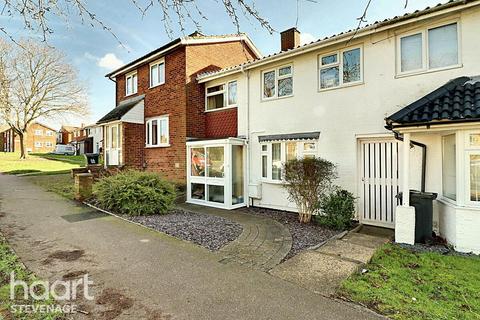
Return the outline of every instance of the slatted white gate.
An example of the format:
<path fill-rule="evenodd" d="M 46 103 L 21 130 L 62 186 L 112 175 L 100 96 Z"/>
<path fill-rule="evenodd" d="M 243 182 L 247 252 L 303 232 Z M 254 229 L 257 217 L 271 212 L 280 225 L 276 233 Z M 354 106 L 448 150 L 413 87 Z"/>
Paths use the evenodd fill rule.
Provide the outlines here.
<path fill-rule="evenodd" d="M 395 209 L 399 202 L 396 197 L 400 190 L 399 183 L 399 163 L 401 146 L 398 141 L 391 139 L 383 140 L 369 140 L 360 142 L 360 168 L 361 170 L 359 190 L 360 197 L 359 208 L 359 215 L 362 223 L 385 227 L 394 228 Z"/>

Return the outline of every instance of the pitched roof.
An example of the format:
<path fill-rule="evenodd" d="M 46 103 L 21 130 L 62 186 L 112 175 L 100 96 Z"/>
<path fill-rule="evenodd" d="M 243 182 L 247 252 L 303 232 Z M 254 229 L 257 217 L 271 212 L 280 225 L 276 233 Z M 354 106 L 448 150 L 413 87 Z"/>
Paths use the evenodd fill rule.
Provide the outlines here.
<path fill-rule="evenodd" d="M 59 130 L 62 131 L 72 132 L 75 131 L 77 129 L 79 129 L 79 127 L 72 126 L 62 125 L 61 129 Z"/>
<path fill-rule="evenodd" d="M 140 95 L 120 102 L 119 105 L 112 110 L 99 120 L 98 119 L 97 124 L 100 124 L 109 122 L 119 120 L 127 113 L 139 102 L 144 99 L 145 95 Z"/>
<path fill-rule="evenodd" d="M 456 78 L 397 112 L 386 118 L 387 128 L 399 127 L 414 124 L 434 124 L 450 122 L 469 121 L 480 121 L 480 76 L 474 77 L 462 77 Z"/>
<path fill-rule="evenodd" d="M 371 31 L 376 32 L 379 28 L 389 27 L 402 22 L 439 11 L 455 7 L 477 2 L 475 5 L 480 5 L 480 0 L 450 0 L 431 7 L 427 7 L 423 10 L 419 10 L 399 16 L 397 16 L 368 24 L 357 30 L 356 29 L 350 30 L 336 34 L 305 44 L 299 46 L 295 48 L 284 51 L 277 52 L 261 58 L 253 60 L 237 65 L 218 70 L 202 73 L 197 76 L 197 80 L 203 80 L 210 77 L 214 77 L 233 72 L 237 72 L 245 68 L 247 69 L 254 66 L 254 65 L 285 56 L 289 56 L 295 54 L 299 54 L 308 49 L 315 49 L 322 46 L 327 45 L 335 41 L 348 40 L 354 37 L 360 37 L 365 32 Z"/>
<path fill-rule="evenodd" d="M 198 32 L 195 32 L 187 36 L 178 38 L 138 58 L 115 70 L 107 74 L 106 77 L 114 77 L 119 74 L 129 71 L 144 61 L 152 60 L 165 54 L 180 45 L 201 44 L 216 43 L 220 42 L 237 41 L 241 40 L 247 44 L 257 57 L 262 57 L 261 53 L 248 36 L 244 33 L 236 34 L 214 35 L 210 36 L 204 35 Z"/>

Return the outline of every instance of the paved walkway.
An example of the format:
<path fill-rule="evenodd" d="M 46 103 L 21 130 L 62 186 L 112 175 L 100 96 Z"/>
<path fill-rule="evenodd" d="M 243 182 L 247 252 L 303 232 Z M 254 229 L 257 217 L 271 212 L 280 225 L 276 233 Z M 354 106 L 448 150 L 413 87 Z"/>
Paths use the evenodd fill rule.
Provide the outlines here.
<path fill-rule="evenodd" d="M 329 241 L 324 245 L 314 250 L 307 250 L 290 259 L 272 270 L 271 274 L 283 279 L 299 285 L 316 293 L 326 296 L 333 295 L 336 291 L 341 282 L 353 273 L 357 271 L 365 264 L 369 262 L 372 256 L 378 247 L 389 241 L 393 235 L 391 230 L 377 230 L 374 228 L 364 226 L 357 232 L 351 232 L 340 239 L 333 239 Z"/>
<path fill-rule="evenodd" d="M 96 297 L 95 301 L 79 301 L 80 306 L 88 315 L 77 314 L 77 319 L 200 319 L 377 319 L 381 317 L 365 309 L 317 295 L 296 285 L 272 276 L 267 273 L 233 264 L 218 263 L 218 255 L 198 246 L 109 216 L 95 215 L 92 210 L 45 191 L 22 178 L 0 175 L 0 229 L 6 236 L 24 263 L 41 278 L 53 281 L 87 271 L 94 283 L 90 291 Z M 99 305 L 100 296 L 104 303 Z"/>
<path fill-rule="evenodd" d="M 271 219 L 255 216 L 242 211 L 242 209 L 234 210 L 227 210 L 196 205 L 188 204 L 181 204 L 180 207 L 187 211 L 200 212 L 220 216 L 234 221 L 242 225 L 243 231 L 239 238 L 222 248 L 218 253 L 220 256 L 219 262 L 224 263 L 236 263 L 248 267 L 264 271 L 268 271 L 280 263 L 290 250 L 292 245 L 292 238 L 288 228 L 278 222 Z"/>

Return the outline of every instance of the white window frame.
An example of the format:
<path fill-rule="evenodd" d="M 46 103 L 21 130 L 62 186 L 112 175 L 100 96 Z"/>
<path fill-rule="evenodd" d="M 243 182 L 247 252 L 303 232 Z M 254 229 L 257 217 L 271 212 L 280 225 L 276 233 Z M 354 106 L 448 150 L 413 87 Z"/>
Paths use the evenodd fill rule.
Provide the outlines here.
<path fill-rule="evenodd" d="M 165 77 L 166 73 L 166 69 L 165 60 L 164 58 L 161 59 L 150 63 L 149 68 L 149 82 L 150 88 L 152 88 L 165 84 L 166 79 Z M 158 72 L 158 76 L 159 82 L 153 85 L 152 68 L 153 67 L 157 66 L 157 72 L 159 69 L 160 65 L 163 65 L 163 70 L 162 81 L 160 81 L 160 72 Z"/>
<path fill-rule="evenodd" d="M 230 108 L 234 108 L 238 106 L 238 81 L 236 79 L 234 80 L 229 81 L 222 83 L 216 84 L 205 87 L 205 112 L 213 112 Z M 213 96 L 219 94 L 223 94 L 224 107 L 208 110 L 208 97 Z M 234 83 L 232 82 L 237 82 L 237 102 L 234 104 L 228 104 L 228 96 L 229 90 L 228 88 L 230 83 Z M 218 86 L 223 86 L 223 90 L 216 91 L 214 92 L 208 93 L 208 89 Z"/>
<path fill-rule="evenodd" d="M 470 206 L 476 207 L 480 207 L 480 201 L 472 201 L 470 198 L 470 155 L 480 155 L 480 146 L 470 146 L 470 134 L 480 134 L 480 131 L 466 131 L 465 134 L 464 146 L 464 150 L 460 151 L 464 153 L 465 169 L 465 182 L 464 186 L 465 194 L 465 203 Z M 458 194 L 457 197 L 458 199 Z"/>
<path fill-rule="evenodd" d="M 356 45 L 340 50 L 334 51 L 324 54 L 318 55 L 317 60 L 317 79 L 318 83 L 317 87 L 319 92 L 337 89 L 362 84 L 364 83 L 364 60 L 363 45 Z M 360 52 L 360 80 L 344 83 L 343 76 L 343 53 L 354 50 L 359 48 Z M 338 67 L 339 71 L 339 83 L 337 86 L 326 88 L 321 88 L 321 70 L 332 68 L 333 67 Z M 336 55 L 337 57 L 337 61 L 333 63 L 322 65 L 322 58 L 326 57 Z"/>
<path fill-rule="evenodd" d="M 283 177 L 283 171 L 281 180 L 272 179 L 272 144 L 277 143 L 281 143 L 281 161 L 283 165 L 286 162 L 287 150 L 286 144 L 290 142 L 294 142 L 297 144 L 296 151 L 296 158 L 299 159 L 303 158 L 306 155 L 312 155 L 318 158 L 319 144 L 319 140 L 284 140 L 280 141 L 276 141 L 262 142 L 260 145 L 260 161 L 259 159 L 260 167 L 260 180 L 267 183 L 280 184 L 284 182 Z M 265 155 L 267 156 L 267 177 L 263 177 L 263 171 L 262 173 L 263 164 L 262 162 Z M 315 150 L 308 151 L 304 150 L 304 143 L 315 143 Z M 262 146 L 267 146 L 267 150 L 265 151 L 262 150 Z"/>
<path fill-rule="evenodd" d="M 37 143 L 36 141 L 34 145 L 35 147 L 36 148 L 42 148 L 43 146 L 42 142 L 37 141 Z"/>
<path fill-rule="evenodd" d="M 398 34 L 396 37 L 396 76 L 399 77 L 420 74 L 425 73 L 445 70 L 462 67 L 462 57 L 461 34 L 461 25 L 459 19 L 458 19 L 444 21 L 434 24 L 422 29 L 418 29 L 404 33 Z M 452 23 L 457 25 L 457 64 L 443 67 L 433 68 L 429 68 L 429 38 L 428 40 L 429 30 L 451 25 Z M 418 34 L 422 34 L 422 67 L 418 69 L 401 72 L 401 39 L 410 36 Z"/>
<path fill-rule="evenodd" d="M 45 147 L 52 147 L 53 146 L 52 142 L 48 141 L 46 142 L 45 143 Z"/>
<path fill-rule="evenodd" d="M 261 73 L 261 100 L 264 101 L 268 101 L 278 99 L 288 98 L 294 96 L 294 67 L 293 63 L 289 63 L 277 67 L 264 70 Z M 271 97 L 265 97 L 264 94 L 264 84 L 265 86 L 264 78 L 264 74 L 268 73 L 274 71 L 275 73 L 275 95 Z M 285 79 L 287 78 L 292 78 L 292 94 L 283 96 L 279 96 L 278 84 L 279 80 Z M 291 70 L 290 74 L 280 76 L 279 74 L 279 70 L 285 68 L 290 66 Z"/>
<path fill-rule="evenodd" d="M 167 115 L 162 115 L 164 116 L 153 117 L 146 119 L 145 124 L 146 136 L 145 147 L 148 148 L 165 147 L 169 147 L 170 145 L 169 128 L 169 116 Z M 153 120 L 157 120 L 157 144 L 152 144 L 152 135 L 151 124 Z M 167 141 L 163 143 L 160 142 L 161 138 L 161 123 L 165 121 L 166 129 Z"/>
<path fill-rule="evenodd" d="M 43 134 L 43 130 L 39 129 L 35 129 L 34 131 L 34 135 L 37 136 L 42 136 Z"/>
<path fill-rule="evenodd" d="M 136 69 L 135 71 L 129 73 L 125 75 L 125 95 L 128 96 L 135 94 L 138 92 L 138 77 Z M 132 78 L 132 92 L 129 92 L 128 81 L 129 78 Z"/>
<path fill-rule="evenodd" d="M 49 130 L 46 130 L 46 136 L 53 136 L 53 131 Z"/>

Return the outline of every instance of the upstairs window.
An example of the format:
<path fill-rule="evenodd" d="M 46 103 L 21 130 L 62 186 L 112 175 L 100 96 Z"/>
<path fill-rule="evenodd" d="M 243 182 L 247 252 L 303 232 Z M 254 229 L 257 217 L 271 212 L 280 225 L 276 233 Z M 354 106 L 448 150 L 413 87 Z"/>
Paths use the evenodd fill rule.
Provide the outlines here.
<path fill-rule="evenodd" d="M 146 147 L 162 147 L 169 146 L 169 120 L 168 116 L 159 117 L 151 118 L 146 121 Z"/>
<path fill-rule="evenodd" d="M 53 131 L 49 130 L 46 131 L 46 136 L 53 136 Z"/>
<path fill-rule="evenodd" d="M 277 68 L 273 70 L 264 71 L 262 74 L 262 83 L 263 99 L 267 100 L 277 98 L 292 96 L 293 94 L 293 65 L 288 65 Z"/>
<path fill-rule="evenodd" d="M 237 105 L 237 81 L 231 81 L 226 84 L 222 84 L 206 88 L 206 110 L 208 111 L 220 109 L 227 107 L 232 107 Z"/>
<path fill-rule="evenodd" d="M 162 60 L 161 61 L 157 61 L 151 64 L 150 65 L 150 87 L 154 87 L 165 83 L 165 62 L 166 61 Z"/>
<path fill-rule="evenodd" d="M 401 37 L 400 36 L 398 41 L 399 49 L 398 55 L 399 73 L 411 73 L 454 66 L 459 64 L 459 40 L 457 23 L 453 23 L 446 25 L 428 29 Z"/>
<path fill-rule="evenodd" d="M 35 136 L 42 136 L 43 134 L 42 130 L 35 130 L 34 133 Z"/>
<path fill-rule="evenodd" d="M 126 94 L 127 96 L 130 95 L 137 93 L 137 73 L 135 72 L 126 75 Z"/>
<path fill-rule="evenodd" d="M 325 55 L 319 57 L 319 82 L 320 90 L 358 83 L 362 81 L 362 56 L 361 48 L 355 48 L 336 52 L 331 54 Z"/>

